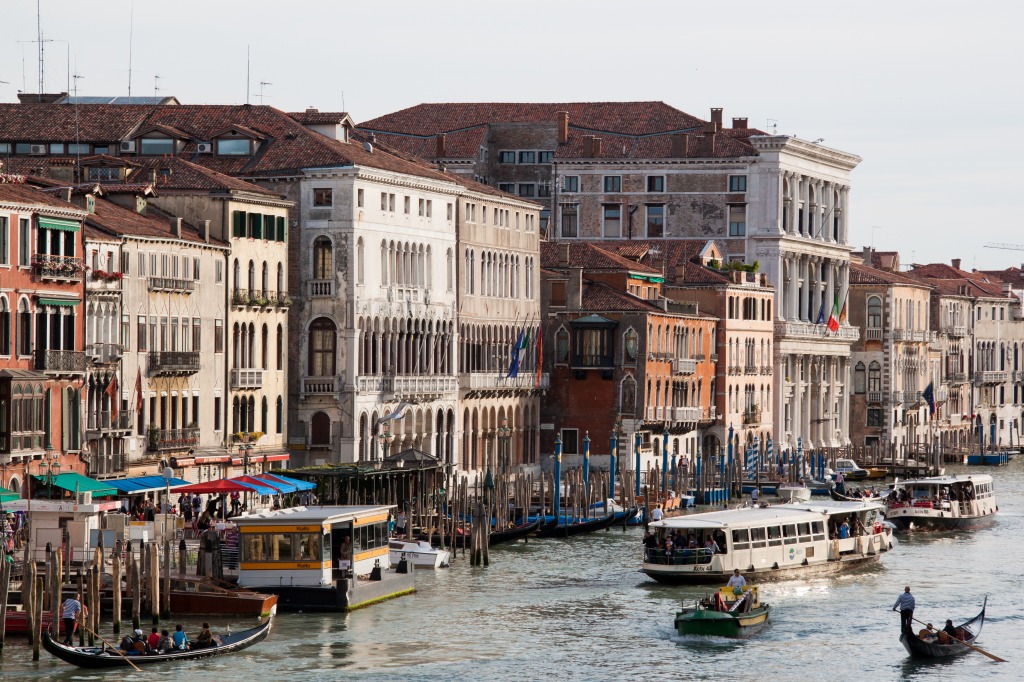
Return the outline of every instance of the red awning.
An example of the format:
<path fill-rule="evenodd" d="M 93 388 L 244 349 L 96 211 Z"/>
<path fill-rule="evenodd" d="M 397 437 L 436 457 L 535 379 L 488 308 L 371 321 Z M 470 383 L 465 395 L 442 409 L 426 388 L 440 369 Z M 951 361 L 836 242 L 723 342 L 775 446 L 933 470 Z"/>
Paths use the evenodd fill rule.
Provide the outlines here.
<path fill-rule="evenodd" d="M 196 464 L 202 464 L 225 463 L 230 461 L 230 456 L 226 455 L 212 456 L 196 457 L 195 460 Z"/>
<path fill-rule="evenodd" d="M 207 482 L 198 483 L 187 486 L 176 488 L 175 492 L 181 492 L 205 494 L 216 493 L 245 492 L 253 492 L 254 486 L 243 483 L 239 481 L 226 479 L 221 479 Z M 264 488 L 271 487 L 263 483 Z"/>
<path fill-rule="evenodd" d="M 279 454 L 263 456 L 256 458 L 250 458 L 250 463 L 257 461 L 286 461 L 290 459 L 290 454 L 284 453 L 286 454 Z"/>

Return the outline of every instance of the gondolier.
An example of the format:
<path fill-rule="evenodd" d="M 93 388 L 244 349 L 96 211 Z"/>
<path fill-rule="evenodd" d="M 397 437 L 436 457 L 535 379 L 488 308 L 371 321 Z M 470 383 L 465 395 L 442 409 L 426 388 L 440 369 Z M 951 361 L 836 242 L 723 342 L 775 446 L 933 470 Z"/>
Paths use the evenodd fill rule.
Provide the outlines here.
<path fill-rule="evenodd" d="M 899 610 L 901 617 L 901 631 L 906 632 L 910 632 L 913 619 L 913 614 L 915 607 L 915 600 L 911 593 L 910 587 L 906 586 L 903 594 L 900 595 L 893 606 L 893 611 Z"/>
<path fill-rule="evenodd" d="M 73 644 L 73 637 L 75 630 L 75 626 L 79 613 L 84 609 L 80 601 L 80 594 L 76 593 L 73 598 L 69 598 L 64 601 L 61 609 L 66 633 L 64 643 L 70 646 Z"/>

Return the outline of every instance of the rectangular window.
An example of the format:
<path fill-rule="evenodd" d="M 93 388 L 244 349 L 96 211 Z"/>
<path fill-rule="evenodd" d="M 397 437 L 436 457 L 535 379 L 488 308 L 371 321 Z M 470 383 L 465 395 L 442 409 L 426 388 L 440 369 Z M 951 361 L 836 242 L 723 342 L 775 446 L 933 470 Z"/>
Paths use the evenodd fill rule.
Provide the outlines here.
<path fill-rule="evenodd" d="M 145 277 L 147 269 L 146 266 L 146 256 L 143 252 L 138 252 L 138 273 L 139 277 Z"/>
<path fill-rule="evenodd" d="M 520 151 L 518 155 L 518 162 L 521 164 L 532 164 L 536 162 L 536 153 L 533 151 Z"/>
<path fill-rule="evenodd" d="M 579 454 L 578 437 L 578 429 L 567 429 L 561 429 L 562 453 L 564 455 L 574 455 Z"/>
<path fill-rule="evenodd" d="M 514 164 L 516 161 L 516 153 L 513 151 L 499 151 L 499 163 L 506 164 Z"/>
<path fill-rule="evenodd" d="M 404 214 L 408 215 L 411 211 L 411 198 L 408 196 L 404 196 Z"/>
<path fill-rule="evenodd" d="M 215 345 L 214 349 L 215 353 L 224 353 L 223 323 L 223 319 L 215 319 L 215 338 L 214 343 Z"/>
<path fill-rule="evenodd" d="M 0 217 L 0 264 L 8 264 L 9 240 L 9 220 L 5 217 Z"/>
<path fill-rule="evenodd" d="M 579 192 L 579 176 L 563 176 L 563 191 L 569 193 L 574 193 Z"/>
<path fill-rule="evenodd" d="M 604 176 L 603 182 L 604 192 L 621 192 L 621 176 Z"/>
<path fill-rule="evenodd" d="M 19 218 L 19 259 L 18 264 L 22 266 L 28 266 L 30 261 L 30 220 L 27 218 Z"/>
<path fill-rule="evenodd" d="M 882 427 L 882 412 L 881 408 L 867 408 L 867 420 L 866 425 L 869 427 Z"/>
<path fill-rule="evenodd" d="M 214 396 L 214 431 L 222 431 L 221 420 L 221 396 Z"/>
<path fill-rule="evenodd" d="M 553 151 L 538 151 L 538 163 L 551 163 L 553 160 Z"/>
<path fill-rule="evenodd" d="M 86 155 L 90 154 L 90 144 L 74 143 L 70 143 L 67 145 L 68 149 L 68 154 L 81 155 Z"/>
<path fill-rule="evenodd" d="M 121 327 L 119 340 L 123 347 L 123 351 L 127 352 L 130 348 L 130 315 L 122 315 Z"/>
<path fill-rule="evenodd" d="M 140 154 L 145 155 L 173 155 L 175 152 L 175 142 L 173 139 L 159 138 L 146 139 L 144 138 L 140 140 Z"/>
<path fill-rule="evenodd" d="M 381 207 L 381 211 L 386 211 L 388 208 L 388 196 L 386 192 L 381 192 L 380 199 L 382 200 L 380 201 Z"/>
<path fill-rule="evenodd" d="M 426 203 L 426 217 L 431 219 L 432 215 L 432 200 L 427 200 Z"/>
<path fill-rule="evenodd" d="M 574 238 L 578 237 L 578 204 L 567 204 L 562 207 L 561 226 L 562 238 Z"/>
<path fill-rule="evenodd" d="M 551 186 L 549 182 L 538 183 L 537 190 L 537 197 L 551 197 Z"/>
<path fill-rule="evenodd" d="M 215 283 L 223 283 L 223 261 L 217 260 L 215 263 Z"/>
<path fill-rule="evenodd" d="M 197 352 L 201 351 L 201 321 L 199 317 L 193 318 L 192 325 L 192 351 Z"/>
<path fill-rule="evenodd" d="M 447 206 L 447 220 L 452 222 L 453 218 L 453 214 L 454 208 L 452 203 L 448 203 Z"/>
<path fill-rule="evenodd" d="M 251 154 L 251 140 L 243 138 L 241 139 L 221 139 L 216 141 L 217 147 L 217 154 L 221 156 L 247 156 Z"/>
<path fill-rule="evenodd" d="M 246 212 L 242 211 L 233 211 L 233 227 L 232 236 L 236 238 L 243 238 L 246 236 L 247 218 Z"/>
<path fill-rule="evenodd" d="M 746 192 L 747 178 L 745 175 L 736 175 L 734 176 L 729 176 L 728 181 L 729 192 Z"/>
<path fill-rule="evenodd" d="M 333 205 L 333 192 L 332 188 L 313 188 L 313 207 L 329 207 Z"/>
<path fill-rule="evenodd" d="M 647 238 L 662 238 L 665 236 L 664 231 L 664 205 L 647 205 Z"/>
<path fill-rule="evenodd" d="M 148 349 L 147 340 L 147 317 L 140 315 L 137 319 L 137 350 L 140 352 L 144 352 Z"/>
<path fill-rule="evenodd" d="M 515 183 L 499 183 L 497 188 L 501 191 L 511 194 L 515 194 L 516 190 L 516 187 Z"/>
<path fill-rule="evenodd" d="M 357 207 L 362 208 L 364 207 L 364 190 L 360 188 L 357 191 Z"/>
<path fill-rule="evenodd" d="M 621 206 L 618 204 L 605 204 L 603 207 L 603 236 L 607 238 L 617 238 L 621 236 Z"/>
<path fill-rule="evenodd" d="M 52 155 L 64 155 L 64 143 L 50 143 L 49 148 L 49 153 Z"/>
<path fill-rule="evenodd" d="M 286 226 L 286 218 L 283 216 L 278 216 L 276 220 L 277 223 L 276 238 L 277 241 L 282 243 L 286 241 L 286 236 L 285 232 Z"/>
<path fill-rule="evenodd" d="M 130 275 L 130 256 L 128 253 L 122 252 L 121 257 L 121 262 L 120 267 L 123 275 Z"/>
<path fill-rule="evenodd" d="M 151 276 L 157 276 L 157 257 L 156 253 L 149 253 L 149 268 Z M 166 275 L 166 273 L 163 274 Z"/>
<path fill-rule="evenodd" d="M 200 281 L 200 261 L 199 257 L 195 257 L 193 261 L 192 276 L 193 280 Z"/>
<path fill-rule="evenodd" d="M 746 205 L 729 205 L 729 236 L 733 237 L 738 236 L 745 236 L 746 233 L 745 220 Z"/>
<path fill-rule="evenodd" d="M 647 192 L 664 192 L 665 180 L 664 176 L 649 176 L 647 179 Z"/>
<path fill-rule="evenodd" d="M 425 200 L 421 198 L 422 199 L 418 199 L 418 215 L 421 217 L 425 217 Z"/>
<path fill-rule="evenodd" d="M 388 193 L 388 210 L 393 213 L 396 211 L 396 195 L 392 193 Z"/>
<path fill-rule="evenodd" d="M 518 186 L 518 195 L 521 197 L 534 197 L 536 194 L 536 185 L 533 183 L 520 183 Z"/>

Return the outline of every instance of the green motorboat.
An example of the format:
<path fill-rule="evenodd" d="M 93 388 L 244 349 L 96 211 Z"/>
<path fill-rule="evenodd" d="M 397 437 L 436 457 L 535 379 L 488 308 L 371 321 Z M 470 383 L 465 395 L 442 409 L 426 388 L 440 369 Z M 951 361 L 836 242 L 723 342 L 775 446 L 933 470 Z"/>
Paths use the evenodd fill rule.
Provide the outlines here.
<path fill-rule="evenodd" d="M 746 637 L 758 632 L 767 625 L 770 612 L 770 604 L 760 602 L 757 586 L 747 587 L 724 587 L 698 601 L 694 608 L 685 608 L 676 614 L 675 623 L 678 634 L 726 637 Z"/>

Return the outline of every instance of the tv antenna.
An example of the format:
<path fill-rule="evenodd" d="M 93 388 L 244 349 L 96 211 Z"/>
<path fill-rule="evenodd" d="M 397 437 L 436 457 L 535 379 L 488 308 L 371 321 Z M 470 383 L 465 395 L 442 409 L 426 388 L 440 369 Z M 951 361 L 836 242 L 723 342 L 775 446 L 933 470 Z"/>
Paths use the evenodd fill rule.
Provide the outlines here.
<path fill-rule="evenodd" d="M 158 92 L 162 90 L 159 86 L 159 82 L 163 77 L 158 74 L 154 74 L 154 96 L 157 96 Z"/>
<path fill-rule="evenodd" d="M 772 119 L 768 118 L 770 119 L 766 119 L 766 128 L 771 130 L 771 132 L 773 135 L 777 134 L 777 125 L 778 121 L 776 119 Z"/>
<path fill-rule="evenodd" d="M 273 83 L 265 81 L 261 81 L 259 84 L 260 88 L 259 96 L 261 105 L 263 104 L 264 92 L 264 86 L 274 85 Z"/>

